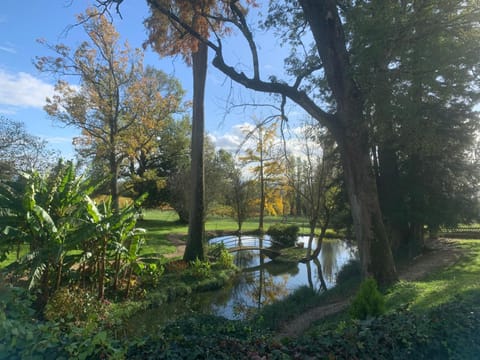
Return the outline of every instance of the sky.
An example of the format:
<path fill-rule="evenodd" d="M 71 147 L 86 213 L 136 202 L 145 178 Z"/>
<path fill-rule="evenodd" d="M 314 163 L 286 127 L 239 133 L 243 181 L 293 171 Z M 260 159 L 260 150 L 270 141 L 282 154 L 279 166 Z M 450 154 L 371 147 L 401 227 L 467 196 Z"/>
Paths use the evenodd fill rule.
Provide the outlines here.
<path fill-rule="evenodd" d="M 73 137 L 80 133 L 77 129 L 64 127 L 49 117 L 43 109 L 46 97 L 53 95 L 53 87 L 56 81 L 50 74 L 42 74 L 34 66 L 35 57 L 53 55 L 45 46 L 38 43 L 37 39 L 43 39 L 52 44 L 63 43 L 74 49 L 87 38 L 81 26 L 72 27 L 76 21 L 76 14 L 83 13 L 87 7 L 93 4 L 94 0 L 0 0 L 0 116 L 25 123 L 28 132 L 47 140 L 51 147 L 60 150 L 65 157 L 70 158 L 75 155 L 71 143 Z M 254 93 L 233 83 L 211 65 L 207 76 L 205 110 L 207 132 L 218 147 L 235 150 L 242 141 L 241 127 L 246 123 L 251 122 L 253 116 L 260 118 L 270 115 L 269 107 L 233 107 L 229 105 L 233 99 L 236 104 L 260 102 L 278 105 L 273 97 Z M 149 15 L 145 0 L 125 0 L 121 8 L 122 18 L 113 15 L 114 24 L 122 39 L 128 41 L 132 48 L 141 47 L 147 35 L 142 21 Z M 179 79 L 186 92 L 186 100 L 192 99 L 192 73 L 180 57 L 162 59 L 148 48 L 145 53 L 145 63 L 153 66 Z M 283 66 L 283 58 L 278 40 L 260 32 L 256 34 L 260 40 L 260 56 L 266 61 L 260 65 L 265 78 L 271 75 L 279 75 Z M 233 37 L 228 48 L 228 61 L 238 67 L 248 72 L 247 60 L 243 58 L 247 53 L 245 44 Z M 297 108 L 288 108 L 290 119 L 299 116 Z"/>

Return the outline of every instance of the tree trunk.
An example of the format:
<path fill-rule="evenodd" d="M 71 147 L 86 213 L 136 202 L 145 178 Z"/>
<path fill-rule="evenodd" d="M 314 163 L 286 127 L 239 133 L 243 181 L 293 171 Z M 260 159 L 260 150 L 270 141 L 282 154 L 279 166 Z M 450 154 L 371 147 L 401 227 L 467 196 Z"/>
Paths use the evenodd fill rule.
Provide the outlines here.
<path fill-rule="evenodd" d="M 336 0 L 330 0 L 320 1 L 316 0 L 300 0 L 305 17 L 313 34 L 329 85 L 336 101 L 337 111 L 336 115 L 337 121 L 335 125 L 331 125 L 330 129 L 340 149 L 345 178 L 359 251 L 363 277 L 373 276 L 379 284 L 389 284 L 397 279 L 395 267 L 380 208 L 377 189 L 372 167 L 369 150 L 368 126 L 363 114 L 363 102 L 360 91 L 354 81 L 341 20 L 338 14 Z"/>
<path fill-rule="evenodd" d="M 343 139 L 338 140 L 343 162 L 346 185 L 348 192 L 362 268 L 363 276 L 373 276 L 379 284 L 388 284 L 396 279 L 396 271 L 389 243 L 382 219 L 375 180 L 373 174 L 365 135 L 363 145 L 357 132 L 356 136 L 347 136 Z"/>
<path fill-rule="evenodd" d="M 192 54 L 193 82 L 194 86 L 193 99 L 192 130 L 191 171 L 192 180 L 188 238 L 184 256 L 184 260 L 188 262 L 197 259 L 204 260 L 204 221 L 205 217 L 204 213 L 205 205 L 204 193 L 205 189 L 204 178 L 204 98 L 206 78 L 208 54 L 208 48 L 206 44 L 199 42 L 198 47 L 198 51 Z"/>
<path fill-rule="evenodd" d="M 394 133 L 394 128 L 391 99 L 392 89 L 390 83 L 388 65 L 390 59 L 389 52 L 386 48 L 384 54 L 375 64 L 374 83 L 372 87 L 373 102 L 375 107 L 374 115 L 374 121 L 377 132 L 375 140 L 378 146 L 377 171 L 377 182 L 379 197 L 382 213 L 386 220 L 386 229 L 390 239 L 391 248 L 394 253 L 398 252 L 402 244 L 408 236 L 408 226 L 403 191 L 400 180 L 400 175 L 398 166 L 397 145 L 396 135 Z"/>
<path fill-rule="evenodd" d="M 98 299 L 102 301 L 104 300 L 105 290 L 105 285 L 106 263 L 107 240 L 106 238 L 102 238 L 102 245 L 99 259 L 98 268 Z"/>
<path fill-rule="evenodd" d="M 324 291 L 328 291 L 327 286 L 323 276 L 323 273 L 320 261 L 319 260 L 316 256 L 314 259 L 313 257 L 313 262 L 314 262 L 317 268 L 318 278 L 320 281 L 320 290 Z"/>
<path fill-rule="evenodd" d="M 260 145 L 260 182 L 260 198 L 259 221 L 259 233 L 263 233 L 264 229 L 264 225 L 265 203 L 265 189 L 264 166 L 264 153 L 263 134 L 261 126 L 260 129 L 259 137 Z"/>
<path fill-rule="evenodd" d="M 110 173 L 111 178 L 110 179 L 110 190 L 112 201 L 112 207 L 115 213 L 119 210 L 120 206 L 119 201 L 118 178 L 118 164 L 116 160 L 116 157 L 114 153 L 112 153 L 111 152 L 109 161 Z"/>

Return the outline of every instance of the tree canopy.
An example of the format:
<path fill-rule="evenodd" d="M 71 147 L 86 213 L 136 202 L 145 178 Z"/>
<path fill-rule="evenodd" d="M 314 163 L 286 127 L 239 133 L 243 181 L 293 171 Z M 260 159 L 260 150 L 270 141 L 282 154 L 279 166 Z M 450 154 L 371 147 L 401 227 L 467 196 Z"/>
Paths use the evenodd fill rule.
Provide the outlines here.
<path fill-rule="evenodd" d="M 113 199 L 114 208 L 118 208 L 119 189 L 118 180 L 122 166 L 126 165 L 126 160 L 134 158 L 141 152 L 147 152 L 156 144 L 156 137 L 165 120 L 181 110 L 183 91 L 178 82 L 170 78 L 160 71 L 143 65 L 143 56 L 140 49 L 131 50 L 128 43 L 121 45 L 119 35 L 111 23 L 95 10 L 90 9 L 78 18 L 89 38 L 73 51 L 63 44 L 51 45 L 44 42 L 50 50 L 55 52 L 56 56 L 37 57 L 36 66 L 42 71 L 54 73 L 60 77 L 55 87 L 56 93 L 52 98 L 48 98 L 45 110 L 55 119 L 68 126 L 78 127 L 83 134 L 74 141 L 80 155 L 108 164 L 110 183 L 109 189 Z M 79 85 L 68 83 L 66 78 L 71 75 L 78 77 Z"/>

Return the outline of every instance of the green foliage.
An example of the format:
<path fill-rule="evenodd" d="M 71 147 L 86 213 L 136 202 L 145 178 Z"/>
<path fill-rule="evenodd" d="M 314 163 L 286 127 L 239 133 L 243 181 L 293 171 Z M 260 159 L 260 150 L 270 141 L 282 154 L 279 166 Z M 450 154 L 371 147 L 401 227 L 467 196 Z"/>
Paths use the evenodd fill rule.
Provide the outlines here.
<path fill-rule="evenodd" d="M 211 263 L 208 261 L 203 261 L 197 258 L 193 261 L 189 263 L 189 266 L 185 273 L 185 276 L 194 278 L 195 279 L 200 280 L 208 278 L 211 274 Z"/>
<path fill-rule="evenodd" d="M 341 268 L 337 275 L 336 282 L 337 286 L 357 280 L 360 282 L 361 274 L 361 267 L 359 259 L 352 259 L 346 264 Z"/>
<path fill-rule="evenodd" d="M 358 359 L 371 358 L 373 353 L 375 359 L 475 359 L 480 349 L 480 335 L 476 329 L 480 323 L 479 303 L 455 301 L 434 309 L 424 314 L 419 314 L 402 309 L 387 315 L 365 321 L 351 321 L 341 324 L 333 329 L 321 330 L 301 339 L 289 349 L 289 354 L 300 353 L 306 358 L 312 356 L 316 358 L 354 358 Z"/>
<path fill-rule="evenodd" d="M 385 300 L 383 295 L 378 290 L 376 281 L 372 278 L 368 278 L 361 283 L 360 288 L 351 305 L 350 310 L 350 315 L 354 318 L 363 320 L 370 317 L 374 317 L 384 314 L 386 309 L 385 306 Z"/>
<path fill-rule="evenodd" d="M 30 273 L 30 289 L 38 291 L 37 304 L 40 310 L 45 306 L 50 295 L 68 282 L 71 285 L 97 285 L 99 298 L 103 298 L 103 290 L 106 284 L 105 277 L 107 272 L 114 272 L 114 280 L 110 283 L 116 291 L 121 269 L 125 277 L 130 276 L 132 272 L 144 259 L 139 257 L 139 250 L 143 241 L 143 230 L 135 228 L 138 208 L 144 197 L 140 197 L 133 203 L 115 212 L 109 199 L 97 205 L 89 196 L 95 188 L 88 179 L 76 174 L 76 169 L 72 162 L 60 161 L 51 172 L 44 174 L 36 172 L 25 174 L 16 182 L 0 184 L 0 229 L 3 233 L 0 246 L 2 250 L 9 250 L 26 243 L 30 252 L 12 268 L 16 275 L 23 276 L 24 270 Z"/>
<path fill-rule="evenodd" d="M 138 274 L 141 284 L 142 289 L 149 289 L 158 287 L 165 269 L 163 265 L 155 263 L 147 263 L 145 264 L 140 264 L 137 271 L 137 276 Z"/>
<path fill-rule="evenodd" d="M 32 299 L 26 290 L 2 285 L 0 283 L 0 291 L 2 295 L 0 299 L 0 359 L 71 359 L 97 359 L 101 358 L 118 359 L 122 358 L 123 349 L 120 343 L 108 334 L 107 329 L 102 326 L 102 322 L 92 322 L 87 326 L 78 326 L 74 323 L 62 321 L 54 322 L 41 322 L 34 319 L 32 309 Z"/>
<path fill-rule="evenodd" d="M 234 258 L 232 254 L 230 254 L 223 243 L 220 243 L 209 246 L 208 251 L 208 255 L 211 260 L 217 264 L 221 268 L 228 269 L 234 267 L 233 258 Z"/>
<path fill-rule="evenodd" d="M 278 246 L 285 247 L 290 247 L 294 246 L 296 240 L 299 232 L 299 227 L 296 225 L 275 224 L 269 227 L 266 233 L 271 237 L 273 242 Z"/>
<path fill-rule="evenodd" d="M 3 211 L 0 215 L 0 226 L 5 236 L 4 241 L 12 246 L 24 243 L 29 244 L 29 252 L 19 264 L 18 271 L 28 269 L 30 273 L 30 289 L 39 288 L 44 298 L 48 298 L 48 294 L 62 283 L 63 269 L 68 264 L 66 256 L 68 252 L 77 248 L 78 244 L 74 235 L 79 229 L 81 225 L 81 214 L 84 198 L 91 194 L 95 187 L 86 179 L 76 174 L 76 169 L 72 162 L 64 163 L 61 159 L 52 171 L 44 174 L 34 171 L 29 174 L 25 173 L 15 182 L 0 184 L 0 207 Z"/>
<path fill-rule="evenodd" d="M 44 313 L 46 319 L 55 322 L 71 322 L 77 325 L 83 324 L 84 327 L 88 322 L 95 322 L 104 317 L 106 309 L 104 304 L 97 299 L 95 295 L 83 289 L 77 288 L 70 289 L 68 288 L 61 288 L 55 292 L 46 305 Z"/>
<path fill-rule="evenodd" d="M 246 322 L 227 320 L 220 317 L 201 315 L 195 315 L 175 322 L 162 329 L 161 337 L 157 336 L 152 336 L 144 341 L 131 345 L 127 353 L 127 358 L 132 359 L 203 359 L 207 357 L 213 359 L 251 359 L 270 352 L 267 343 L 262 341 L 262 335 L 253 333 L 251 328 Z"/>

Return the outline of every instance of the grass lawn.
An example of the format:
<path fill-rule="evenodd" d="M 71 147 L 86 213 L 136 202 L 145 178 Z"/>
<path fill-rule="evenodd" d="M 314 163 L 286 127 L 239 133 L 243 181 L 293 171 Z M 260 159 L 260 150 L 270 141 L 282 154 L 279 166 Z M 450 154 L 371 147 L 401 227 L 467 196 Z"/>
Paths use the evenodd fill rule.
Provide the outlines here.
<path fill-rule="evenodd" d="M 174 235 L 179 238 L 185 240 L 188 233 L 188 225 L 179 223 L 178 215 L 174 211 L 164 210 L 151 210 L 145 210 L 143 220 L 138 221 L 137 226 L 147 230 L 146 239 L 146 243 L 143 247 L 143 253 L 156 253 L 165 254 L 175 252 L 175 247 L 168 236 Z M 211 216 L 206 219 L 205 230 L 208 232 L 235 232 L 238 228 L 237 224 L 232 218 L 216 216 Z M 286 222 L 297 224 L 300 228 L 300 233 L 307 233 L 308 231 L 306 218 L 288 218 Z M 253 218 L 244 222 L 242 228 L 242 232 L 250 232 L 258 229 L 258 218 Z M 284 221 L 284 218 L 280 216 L 277 217 L 269 216 L 264 219 L 264 229 L 267 230 L 269 226 Z"/>
<path fill-rule="evenodd" d="M 423 312 L 448 302 L 459 301 L 464 301 L 469 302 L 476 293 L 480 293 L 480 240 L 474 240 L 458 240 L 457 242 L 464 250 L 464 255 L 457 263 L 445 269 L 443 269 L 429 275 L 424 279 L 417 281 L 402 281 L 390 288 L 386 296 L 388 310 L 394 310 L 403 305 L 408 305 L 411 310 Z"/>

